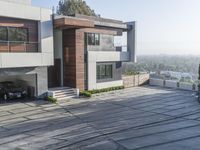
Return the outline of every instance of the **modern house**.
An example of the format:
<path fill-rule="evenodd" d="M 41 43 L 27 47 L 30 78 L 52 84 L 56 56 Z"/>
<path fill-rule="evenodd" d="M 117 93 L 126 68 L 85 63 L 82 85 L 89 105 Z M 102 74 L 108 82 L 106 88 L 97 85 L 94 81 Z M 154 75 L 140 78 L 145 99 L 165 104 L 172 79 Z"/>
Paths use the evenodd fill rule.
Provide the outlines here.
<path fill-rule="evenodd" d="M 47 72 L 48 66 L 54 65 L 53 52 L 53 27 L 51 14 L 53 14 L 51 10 L 31 6 L 31 0 L 0 0 L 0 82 L 5 81 L 12 81 L 17 83 L 15 84 L 25 84 L 35 89 L 33 93 L 35 97 L 36 96 L 41 96 L 48 91 Z"/>
<path fill-rule="evenodd" d="M 11 81 L 28 87 L 32 87 L 32 92 L 34 96 L 43 96 L 49 91 L 53 90 L 55 92 L 57 88 L 59 97 L 66 96 L 69 90 L 74 91 L 71 89 L 87 90 L 91 90 L 123 85 L 122 76 L 122 62 L 136 62 L 136 47 L 135 43 L 136 37 L 136 27 L 135 22 L 123 23 L 122 21 L 81 15 L 67 16 L 62 16 L 52 15 L 52 10 L 31 6 L 31 0 L 0 0 L 0 82 L 7 81 Z M 124 41 L 124 44 L 123 44 L 119 41 Z"/>
<path fill-rule="evenodd" d="M 136 27 L 135 22 L 124 23 L 121 21 L 103 18 L 99 17 L 94 17 L 81 15 L 77 15 L 71 16 L 54 16 L 54 50 L 55 66 L 49 68 L 49 87 L 69 87 L 81 90 L 88 90 L 99 89 L 116 86 L 123 86 L 122 75 L 122 62 L 136 62 Z M 120 44 L 120 40 L 126 42 Z"/>

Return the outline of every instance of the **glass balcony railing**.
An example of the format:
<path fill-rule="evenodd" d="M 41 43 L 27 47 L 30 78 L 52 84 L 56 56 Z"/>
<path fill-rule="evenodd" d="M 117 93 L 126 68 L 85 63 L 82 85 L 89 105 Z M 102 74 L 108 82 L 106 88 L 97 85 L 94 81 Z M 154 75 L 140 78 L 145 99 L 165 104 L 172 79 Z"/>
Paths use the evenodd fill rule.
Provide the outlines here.
<path fill-rule="evenodd" d="M 13 41 L 0 41 L 0 54 L 1 52 L 10 53 L 18 53 L 16 52 L 23 53 L 34 52 L 38 52 L 39 47 L 39 43 L 37 42 L 29 42 Z"/>

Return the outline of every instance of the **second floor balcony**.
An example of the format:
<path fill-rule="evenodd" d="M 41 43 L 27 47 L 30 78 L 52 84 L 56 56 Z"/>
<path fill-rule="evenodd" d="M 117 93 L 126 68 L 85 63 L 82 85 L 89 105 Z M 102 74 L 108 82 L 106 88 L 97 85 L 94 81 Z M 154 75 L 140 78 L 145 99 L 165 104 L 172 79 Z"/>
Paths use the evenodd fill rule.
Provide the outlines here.
<path fill-rule="evenodd" d="M 13 41 L 0 41 L 0 53 L 27 53 L 31 52 L 29 53 L 34 53 L 39 52 L 39 43 L 37 42 L 29 42 Z"/>

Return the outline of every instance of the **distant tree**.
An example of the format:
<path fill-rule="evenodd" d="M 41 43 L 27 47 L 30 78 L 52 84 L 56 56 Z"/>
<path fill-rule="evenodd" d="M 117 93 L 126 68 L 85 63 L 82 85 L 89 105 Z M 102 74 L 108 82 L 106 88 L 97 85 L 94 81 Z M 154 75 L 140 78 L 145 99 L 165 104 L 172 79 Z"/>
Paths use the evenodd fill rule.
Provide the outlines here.
<path fill-rule="evenodd" d="M 94 11 L 95 10 L 93 10 L 87 5 L 85 1 L 81 0 L 60 0 L 57 7 L 57 14 L 62 15 L 70 16 L 76 14 L 80 14 L 90 16 L 97 16 Z"/>

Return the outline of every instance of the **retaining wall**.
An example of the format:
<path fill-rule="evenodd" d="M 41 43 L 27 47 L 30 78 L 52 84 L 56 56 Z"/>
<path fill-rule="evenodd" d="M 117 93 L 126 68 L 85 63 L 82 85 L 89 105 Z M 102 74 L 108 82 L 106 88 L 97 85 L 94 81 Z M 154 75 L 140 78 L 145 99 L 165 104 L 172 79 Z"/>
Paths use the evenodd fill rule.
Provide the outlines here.
<path fill-rule="evenodd" d="M 125 88 L 138 86 L 146 84 L 149 82 L 150 75 L 148 74 L 140 74 L 138 75 L 123 76 L 122 75 L 123 83 L 123 84 Z"/>
<path fill-rule="evenodd" d="M 182 89 L 182 90 L 197 91 L 198 89 L 198 85 L 196 84 L 181 82 L 169 80 L 165 80 L 161 79 L 150 78 L 149 84 L 153 86 L 158 86 L 172 88 Z"/>

